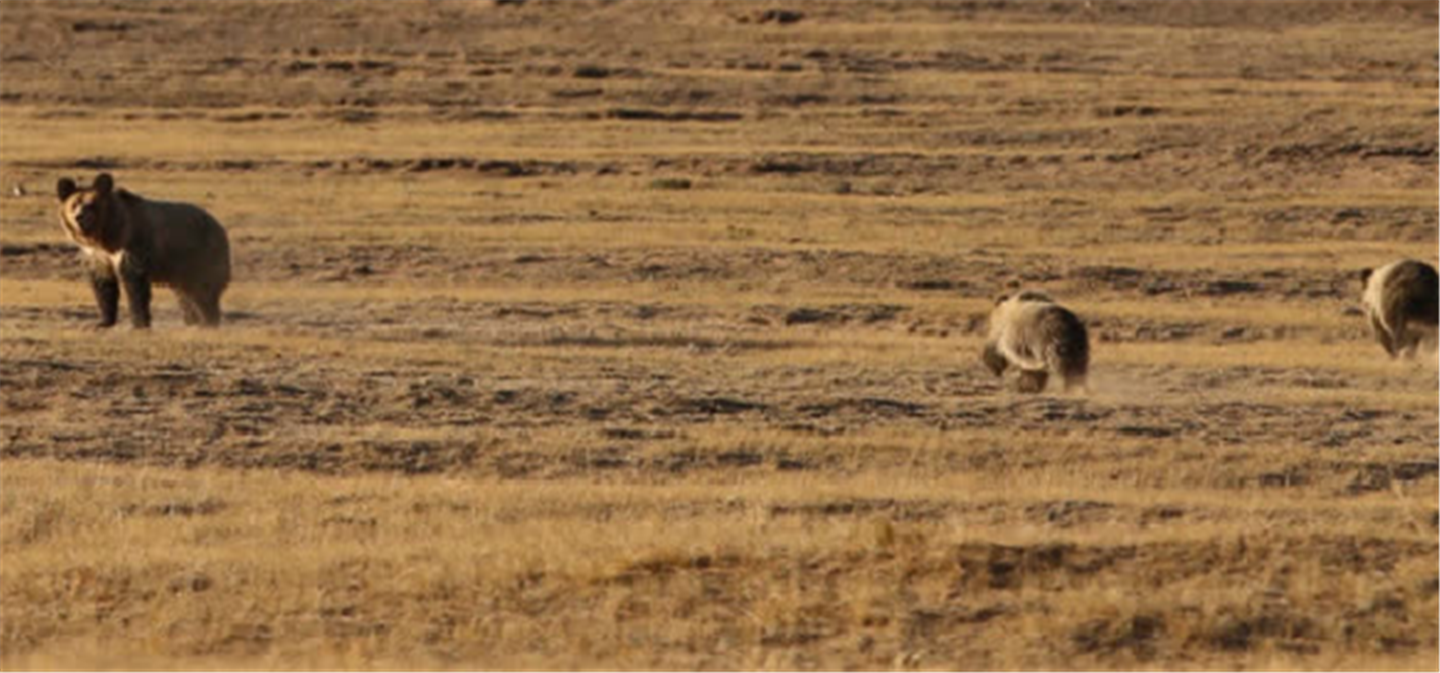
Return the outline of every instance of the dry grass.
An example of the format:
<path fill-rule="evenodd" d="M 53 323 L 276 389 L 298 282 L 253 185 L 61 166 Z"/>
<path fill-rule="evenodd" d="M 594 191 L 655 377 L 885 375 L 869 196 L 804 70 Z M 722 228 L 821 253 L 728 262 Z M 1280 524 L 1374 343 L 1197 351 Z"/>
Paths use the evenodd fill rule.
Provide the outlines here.
<path fill-rule="evenodd" d="M 0 628 L 0 668 L 1433 669 L 1437 668 L 1437 357 L 1391 363 L 1363 330 L 1353 270 L 1402 257 L 1436 260 L 1435 7 L 1422 3 L 1180 2 L 1160 3 L 786 3 L 805 17 L 790 25 L 759 21 L 766 6 L 738 3 L 297 3 L 260 0 L 229 3 L 6 2 L 0 24 Z M 203 203 L 230 229 L 237 272 L 221 331 L 186 330 L 170 297 L 160 295 L 154 332 L 89 332 L 90 295 L 55 223 L 50 187 L 58 175 L 90 176 L 102 167 L 145 196 Z M 1020 287 L 1048 289 L 1087 319 L 1095 346 L 1090 393 L 1023 397 L 976 361 L 993 296 Z"/>
<path fill-rule="evenodd" d="M 1124 490 L 1064 475 L 1015 472 L 1022 486 L 1003 486 L 963 475 L 930 478 L 874 470 L 848 477 L 764 475 L 731 483 L 666 485 L 527 483 L 444 477 L 316 477 L 291 473 L 155 470 L 23 461 L 4 470 L 8 642 L 18 645 L 80 637 L 92 650 L 150 663 L 206 655 L 265 667 L 405 665 L 414 666 L 652 666 L 833 667 L 875 648 L 915 664 L 948 666 L 948 647 L 1004 632 L 1004 643 L 984 658 L 984 666 L 1038 666 L 1077 644 L 1107 656 L 1075 660 L 1077 665 L 1144 663 L 1147 653 L 1220 640 L 1223 649 L 1250 650 L 1208 665 L 1285 663 L 1289 650 L 1345 636 L 1355 625 L 1340 614 L 1374 612 L 1360 637 L 1377 638 L 1407 622 L 1399 607 L 1435 567 L 1428 489 L 1359 501 L 1249 494 L 1226 497 L 1180 488 Z M 21 666 L 69 665 L 73 658 L 54 652 L 11 660 Z M 1138 526 L 1147 515 L 1185 511 L 1186 526 Z M 856 631 L 866 634 L 840 647 L 800 648 L 794 645 Z M 1094 523 L 1056 529 L 1055 520 L 1087 518 L 1087 506 L 1106 512 Z M 1336 564 L 1364 571 L 1378 562 L 1393 566 L 1387 575 L 1337 573 Z M 674 641 L 695 643 L 700 651 L 685 656 L 669 650 Z M 1236 572 L 1265 579 L 1259 588 L 1233 583 Z M 1414 653 L 1391 664 L 1425 666 L 1425 655 Z M 38 605 L 66 606 L 61 613 L 36 614 Z M 1377 537 L 1376 525 L 1411 524 Z M 821 524 L 806 513 L 840 511 Z M 94 553 L 61 546 L 81 539 Z"/>

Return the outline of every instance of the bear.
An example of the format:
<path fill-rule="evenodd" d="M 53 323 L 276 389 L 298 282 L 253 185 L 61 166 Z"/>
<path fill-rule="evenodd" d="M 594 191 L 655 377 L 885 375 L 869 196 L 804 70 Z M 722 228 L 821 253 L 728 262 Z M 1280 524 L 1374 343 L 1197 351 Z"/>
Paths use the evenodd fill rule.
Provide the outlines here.
<path fill-rule="evenodd" d="M 217 327 L 221 320 L 220 300 L 231 279 L 230 248 L 227 233 L 217 220 L 200 207 L 186 203 L 153 201 L 123 189 L 116 189 L 112 175 L 101 172 L 87 189 L 68 178 L 59 179 L 56 187 L 61 206 L 61 221 L 68 238 L 78 246 L 89 272 L 90 281 L 100 314 L 98 329 L 116 325 L 122 286 L 128 302 L 132 327 L 145 330 L 151 324 L 151 285 L 156 284 L 170 287 L 177 293 L 186 325 Z"/>
<path fill-rule="evenodd" d="M 982 354 L 982 362 L 995 376 L 1002 376 L 1009 365 L 1014 365 L 1021 371 L 1017 389 L 1024 393 L 1038 393 L 1044 391 L 1051 373 L 1060 375 L 1066 392 L 1077 389 L 1088 390 L 1089 342 L 1086 327 L 1074 313 L 1060 305 L 1044 293 L 1027 290 L 1012 296 L 1000 295 L 990 316 L 988 336 Z"/>
<path fill-rule="evenodd" d="M 1362 304 L 1373 334 L 1392 359 L 1399 357 L 1413 358 L 1422 340 L 1434 341 L 1440 321 L 1440 279 L 1435 268 L 1423 262 L 1406 259 L 1375 269 L 1362 269 L 1360 275 L 1363 285 Z"/>

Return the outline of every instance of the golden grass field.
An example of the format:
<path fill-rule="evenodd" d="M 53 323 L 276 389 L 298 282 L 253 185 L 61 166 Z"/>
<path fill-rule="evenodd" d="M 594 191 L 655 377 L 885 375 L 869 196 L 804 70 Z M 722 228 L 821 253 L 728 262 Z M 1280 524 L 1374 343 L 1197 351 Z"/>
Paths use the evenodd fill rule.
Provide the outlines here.
<path fill-rule="evenodd" d="M 0 668 L 1042 669 L 1437 669 L 1437 357 L 1392 363 L 1364 329 L 1356 271 L 1404 257 L 1437 261 L 1437 6 L 1426 2 L 523 2 L 4 2 L 0 9 Z M 185 328 L 169 291 L 157 290 L 154 330 L 94 332 L 91 293 L 58 224 L 54 181 L 104 171 L 142 196 L 203 204 L 229 228 L 236 272 L 220 331 Z M 992 297 L 1019 287 L 1046 289 L 1088 321 L 1094 350 L 1090 394 L 1023 396 L 978 361 Z"/>

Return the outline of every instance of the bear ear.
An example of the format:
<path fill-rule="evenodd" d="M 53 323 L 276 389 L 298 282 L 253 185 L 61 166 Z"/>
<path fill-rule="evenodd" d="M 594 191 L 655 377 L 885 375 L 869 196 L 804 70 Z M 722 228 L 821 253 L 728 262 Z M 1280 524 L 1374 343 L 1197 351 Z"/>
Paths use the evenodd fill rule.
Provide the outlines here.
<path fill-rule="evenodd" d="M 57 183 L 57 194 L 60 201 L 64 201 L 78 190 L 78 186 L 74 180 L 68 177 L 59 179 Z"/>
<path fill-rule="evenodd" d="M 94 190 L 103 195 L 108 195 L 113 189 L 114 184 L 112 175 L 106 173 L 102 173 L 96 177 L 93 186 Z"/>
<path fill-rule="evenodd" d="M 1373 272 L 1373 268 L 1364 268 L 1359 271 L 1358 275 L 1362 283 L 1367 283 L 1369 279 Z"/>

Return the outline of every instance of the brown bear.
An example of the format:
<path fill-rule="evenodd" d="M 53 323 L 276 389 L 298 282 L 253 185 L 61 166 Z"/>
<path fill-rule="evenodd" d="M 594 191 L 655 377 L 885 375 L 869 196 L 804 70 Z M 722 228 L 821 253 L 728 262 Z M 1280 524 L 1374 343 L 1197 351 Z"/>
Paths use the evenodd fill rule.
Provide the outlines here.
<path fill-rule="evenodd" d="M 1074 313 L 1057 304 L 1047 295 L 1034 291 L 1023 291 L 1015 295 L 999 297 L 990 317 L 988 337 L 982 355 L 982 362 L 997 376 L 1001 376 L 1010 364 L 1020 369 L 1018 388 L 1021 392 L 1036 393 L 1043 391 L 1052 372 L 1062 376 L 1065 391 L 1086 387 L 1089 359 L 1088 333 L 1084 325 Z"/>
<path fill-rule="evenodd" d="M 73 179 L 60 179 L 56 187 L 61 204 L 61 221 L 69 238 L 79 247 L 89 269 L 91 283 L 100 313 L 99 328 L 108 328 L 116 324 L 121 286 L 126 295 L 134 328 L 150 327 L 151 284 L 169 285 L 178 296 L 186 325 L 218 326 L 221 319 L 220 299 L 229 284 L 231 271 L 228 237 L 223 227 L 209 213 L 192 204 L 149 200 L 123 189 L 116 189 L 111 175 L 102 172 L 88 188 L 79 187 Z"/>
<path fill-rule="evenodd" d="M 1440 319 L 1440 280 L 1434 267 L 1416 260 L 1401 260 L 1376 269 L 1363 269 L 1360 274 L 1364 286 L 1362 304 L 1374 335 L 1392 359 L 1398 356 L 1412 358 L 1423 338 L 1434 339 Z"/>

